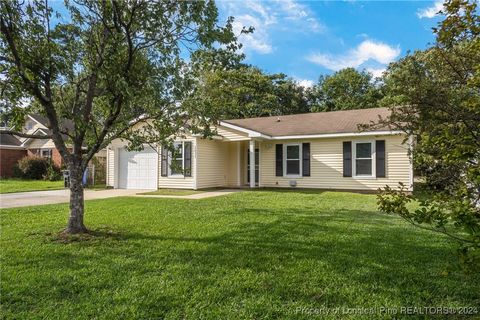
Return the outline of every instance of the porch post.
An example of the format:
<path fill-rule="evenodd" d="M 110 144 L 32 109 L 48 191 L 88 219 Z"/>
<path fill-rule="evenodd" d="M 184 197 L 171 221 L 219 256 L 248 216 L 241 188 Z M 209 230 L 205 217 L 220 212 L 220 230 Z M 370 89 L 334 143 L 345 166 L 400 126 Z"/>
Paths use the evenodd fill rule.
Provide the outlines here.
<path fill-rule="evenodd" d="M 253 139 L 249 141 L 249 151 L 250 157 L 249 162 L 249 166 L 250 172 L 249 170 L 250 180 L 250 188 L 255 188 L 255 139 L 254 141 Z"/>

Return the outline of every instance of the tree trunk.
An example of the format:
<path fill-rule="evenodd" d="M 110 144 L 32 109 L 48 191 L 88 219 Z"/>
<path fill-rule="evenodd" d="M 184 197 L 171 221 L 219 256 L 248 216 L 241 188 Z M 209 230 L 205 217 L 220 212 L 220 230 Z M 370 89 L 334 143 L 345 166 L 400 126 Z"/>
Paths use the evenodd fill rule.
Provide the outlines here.
<path fill-rule="evenodd" d="M 83 174 L 83 170 L 81 165 L 72 164 L 69 165 L 70 173 L 70 215 L 67 227 L 64 232 L 70 234 L 75 234 L 89 232 L 85 226 L 83 221 L 84 215 L 84 191 L 82 182 Z"/>

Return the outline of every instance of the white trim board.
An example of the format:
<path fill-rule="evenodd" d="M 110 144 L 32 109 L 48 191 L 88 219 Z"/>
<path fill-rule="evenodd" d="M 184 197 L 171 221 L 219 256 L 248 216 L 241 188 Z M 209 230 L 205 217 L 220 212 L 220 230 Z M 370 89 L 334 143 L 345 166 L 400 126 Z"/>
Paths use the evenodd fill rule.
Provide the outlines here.
<path fill-rule="evenodd" d="M 357 141 L 352 141 L 352 178 L 357 180 L 368 179 L 377 179 L 376 172 L 376 140 L 355 140 Z M 371 164 L 371 175 L 357 175 L 356 168 L 356 161 L 361 159 L 357 159 L 356 154 L 356 146 L 357 144 L 361 144 L 363 143 L 369 143 L 371 146 L 371 156 L 370 160 Z"/>
<path fill-rule="evenodd" d="M 347 137 L 370 136 L 375 136 L 394 135 L 398 135 L 404 133 L 401 131 L 369 131 L 367 132 L 338 133 L 326 134 L 301 135 L 280 136 L 276 136 L 271 138 L 271 140 L 279 140 L 298 139 L 302 139 L 325 138 Z"/>
<path fill-rule="evenodd" d="M 38 139 L 40 138 L 27 137 L 29 138 L 25 138 L 21 145 L 22 146 L 26 147 L 27 143 L 28 142 L 32 140 Z M 43 133 L 43 135 L 47 136 L 47 134 L 43 128 L 37 128 L 32 134 L 36 135 L 39 132 Z M 51 140 L 51 138 L 47 138 L 45 139 L 40 139 L 43 140 Z"/>
<path fill-rule="evenodd" d="M 242 132 L 247 133 L 249 137 L 254 138 L 260 138 L 267 139 L 267 140 L 272 138 L 272 137 L 256 131 L 244 128 L 240 126 L 234 125 L 226 122 L 220 121 L 220 126 L 223 126 L 232 129 Z"/>

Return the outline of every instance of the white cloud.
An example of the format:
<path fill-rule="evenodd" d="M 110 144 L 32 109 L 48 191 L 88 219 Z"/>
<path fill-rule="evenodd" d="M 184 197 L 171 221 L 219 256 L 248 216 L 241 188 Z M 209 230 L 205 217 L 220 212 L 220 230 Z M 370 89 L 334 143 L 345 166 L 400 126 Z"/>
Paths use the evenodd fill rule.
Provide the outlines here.
<path fill-rule="evenodd" d="M 433 18 L 439 14 L 437 13 L 443 9 L 443 1 L 441 0 L 436 0 L 432 6 L 426 8 L 420 9 L 417 12 L 417 16 L 420 18 Z"/>
<path fill-rule="evenodd" d="M 248 15 L 242 15 L 237 17 L 233 23 L 233 29 L 236 34 L 240 34 L 241 30 L 245 27 L 249 27 L 251 26 L 255 28 L 255 33 L 243 34 L 239 37 L 241 41 L 244 46 L 244 48 L 252 50 L 262 54 L 267 54 L 272 52 L 273 48 L 271 44 L 269 39 L 268 34 L 262 26 L 262 22 L 257 18 L 247 14 Z"/>
<path fill-rule="evenodd" d="M 386 68 L 366 68 L 367 72 L 371 73 L 374 79 L 375 78 L 381 77 L 386 70 Z"/>
<path fill-rule="evenodd" d="M 308 6 L 305 5 L 294 0 L 278 0 L 273 4 L 280 9 L 278 13 L 281 18 L 295 24 L 295 28 L 302 31 L 307 32 L 313 32 L 317 33 L 326 31 L 326 27 L 315 17 L 315 15 Z M 272 9 L 273 7 L 269 8 Z"/>
<path fill-rule="evenodd" d="M 267 8 L 259 2 L 255 1 L 246 1 L 245 4 L 247 8 L 249 8 L 260 15 L 263 20 L 265 25 L 269 25 L 277 23 L 277 19 L 274 13 L 273 13 Z"/>
<path fill-rule="evenodd" d="M 355 48 L 348 51 L 347 53 L 336 55 L 321 53 L 313 54 L 307 57 L 307 60 L 331 70 L 336 71 L 349 67 L 357 68 L 366 62 L 371 60 L 381 64 L 385 65 L 393 61 L 400 55 L 401 51 L 399 46 L 394 47 L 381 42 L 370 40 L 365 40 Z"/>
<path fill-rule="evenodd" d="M 234 16 L 235 18 L 233 25 L 235 33 L 239 34 L 243 27 L 247 28 L 251 26 L 255 28 L 253 33 L 240 35 L 239 40 L 244 46 L 244 51 L 254 51 L 261 54 L 267 54 L 274 51 L 272 40 L 271 33 L 287 32 L 286 26 L 290 32 L 324 32 L 326 28 L 315 16 L 309 7 L 294 0 L 281 0 L 271 1 L 249 0 L 244 2 L 240 1 L 219 1 L 218 3 L 221 9 L 226 16 Z"/>
<path fill-rule="evenodd" d="M 302 86 L 306 88 L 310 88 L 313 87 L 314 83 L 314 81 L 307 79 L 296 79 L 297 84 L 300 86 Z"/>

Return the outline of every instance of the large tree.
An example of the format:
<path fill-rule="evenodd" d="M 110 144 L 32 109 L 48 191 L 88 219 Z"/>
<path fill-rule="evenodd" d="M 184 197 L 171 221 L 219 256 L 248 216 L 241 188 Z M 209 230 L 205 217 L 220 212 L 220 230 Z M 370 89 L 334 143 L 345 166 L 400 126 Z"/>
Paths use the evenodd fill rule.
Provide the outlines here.
<path fill-rule="evenodd" d="M 312 111 L 330 111 L 371 108 L 378 107 L 378 103 L 383 96 L 380 84 L 378 80 L 373 78 L 371 74 L 366 71 L 358 71 L 353 68 L 346 68 L 329 75 L 323 75 L 319 77 L 319 82 L 312 87 L 308 92 L 308 100 Z"/>
<path fill-rule="evenodd" d="M 451 0 L 445 3 L 443 10 L 445 18 L 436 29 L 437 41 L 434 46 L 424 51 L 419 51 L 407 56 L 389 67 L 385 77 L 387 97 L 384 102 L 391 106 L 392 116 L 386 121 L 415 138 L 416 144 L 413 153 L 416 164 L 422 168 L 429 184 L 436 187 L 435 196 L 421 201 L 418 210 L 410 210 L 407 204 L 414 198 L 401 192 L 389 189 L 379 198 L 380 209 L 389 213 L 396 213 L 415 225 L 442 233 L 461 243 L 460 254 L 465 266 L 475 266 L 477 272 L 480 261 L 480 18 L 475 1 Z"/>
<path fill-rule="evenodd" d="M 197 83 L 191 100 L 198 106 L 202 105 L 211 112 L 215 112 L 217 116 L 225 119 L 232 118 L 243 118 L 301 113 L 309 111 L 305 97 L 304 88 L 300 86 L 293 80 L 289 78 L 284 74 L 267 74 L 255 67 L 243 64 L 239 59 L 235 65 L 216 65 L 205 68 L 205 63 L 198 74 Z"/>
<path fill-rule="evenodd" d="M 140 147 L 142 143 L 167 143 L 171 137 L 188 124 L 190 130 L 199 131 L 209 126 L 195 126 L 205 122 L 205 117 L 196 122 L 200 114 L 178 102 L 192 91 L 190 69 L 186 62 L 191 51 L 215 48 L 236 49 L 235 38 L 231 30 L 231 18 L 223 28 L 217 25 L 217 9 L 213 1 L 142 1 L 84 0 L 66 1 L 63 5 L 54 1 L 55 8 L 46 0 L 27 1 L 0 1 L 0 52 L 2 88 L 4 106 L 11 108 L 19 123 L 24 109 L 19 106 L 19 100 L 28 101 L 42 112 L 48 119 L 49 135 L 35 137 L 52 139 L 70 171 L 70 215 L 65 233 L 85 233 L 82 175 L 88 163 L 97 152 L 108 145 L 113 139 L 122 138 L 132 142 L 132 147 Z M 70 119 L 74 128 L 65 127 L 63 119 Z M 145 123 L 142 130 L 131 129 L 140 122 Z M 24 137 L 29 137 L 18 132 L 12 132 Z"/>

